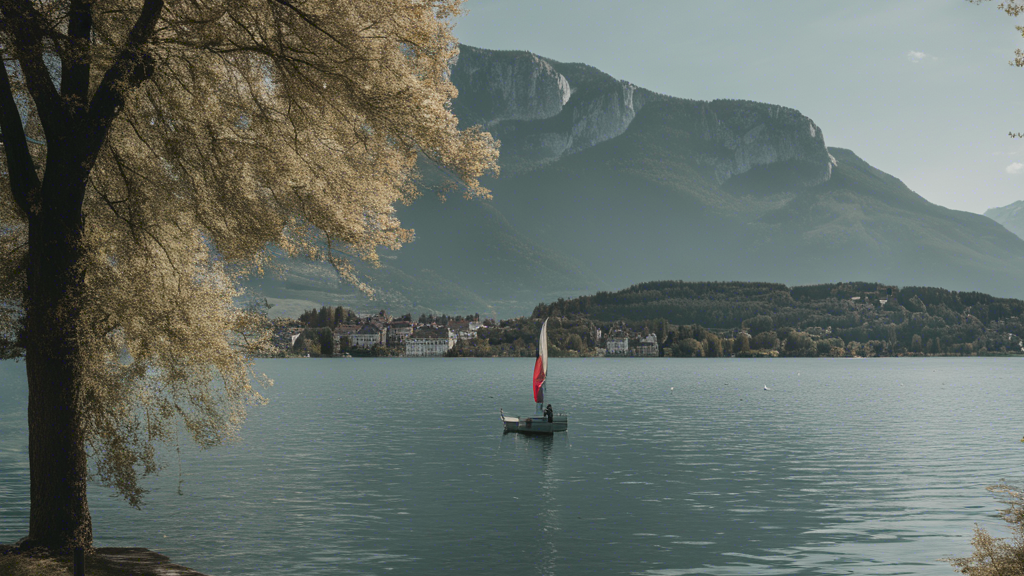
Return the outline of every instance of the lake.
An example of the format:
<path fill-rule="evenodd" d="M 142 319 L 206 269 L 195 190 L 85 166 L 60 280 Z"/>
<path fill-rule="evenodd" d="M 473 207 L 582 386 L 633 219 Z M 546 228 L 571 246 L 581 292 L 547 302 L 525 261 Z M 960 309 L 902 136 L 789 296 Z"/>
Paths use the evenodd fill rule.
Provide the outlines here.
<path fill-rule="evenodd" d="M 974 523 L 998 529 L 997 502 L 984 488 L 1001 480 L 1020 481 L 1024 464 L 1022 358 L 820 359 L 550 359 L 549 401 L 570 415 L 570 431 L 546 438 L 502 434 L 498 408 L 511 415 L 532 413 L 532 359 L 395 359 L 261 359 L 257 366 L 275 380 L 267 406 L 253 409 L 238 443 L 203 452 L 191 446 L 167 450 L 167 466 L 158 477 L 146 479 L 147 505 L 135 511 L 101 485 L 89 488 L 96 546 L 143 546 L 165 553 L 174 561 L 215 576 L 250 574 L 636 574 L 666 576 L 697 574 L 954 574 L 940 557 L 968 554 Z M 12 542 L 28 533 L 28 475 L 24 363 L 0 362 L 0 542 Z"/>

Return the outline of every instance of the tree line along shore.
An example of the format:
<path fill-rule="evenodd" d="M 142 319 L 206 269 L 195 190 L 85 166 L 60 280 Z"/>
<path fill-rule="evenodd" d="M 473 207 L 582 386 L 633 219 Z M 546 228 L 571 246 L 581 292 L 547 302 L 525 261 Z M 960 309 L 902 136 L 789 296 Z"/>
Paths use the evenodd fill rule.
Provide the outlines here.
<path fill-rule="evenodd" d="M 338 306 L 308 311 L 295 320 L 278 320 L 275 329 L 275 353 L 279 356 L 396 356 L 515 357 L 535 355 L 540 323 L 549 317 L 549 354 L 558 357 L 622 356 L 631 357 L 848 357 L 1024 355 L 1024 301 L 930 287 L 902 287 L 868 282 L 851 282 L 792 287 L 781 284 L 757 282 L 697 282 L 665 281 L 642 283 L 623 290 L 539 304 L 530 316 L 500 320 L 468 316 L 429 315 L 392 317 L 384 311 L 364 316 Z"/>

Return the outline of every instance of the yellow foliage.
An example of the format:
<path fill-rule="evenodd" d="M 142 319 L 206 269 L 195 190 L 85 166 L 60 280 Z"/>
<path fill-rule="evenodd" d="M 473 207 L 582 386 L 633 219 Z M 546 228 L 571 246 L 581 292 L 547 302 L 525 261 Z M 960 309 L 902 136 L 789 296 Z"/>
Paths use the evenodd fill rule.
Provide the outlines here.
<path fill-rule="evenodd" d="M 976 526 L 972 540 L 973 553 L 967 557 L 946 559 L 958 572 L 972 576 L 1024 576 L 1024 493 L 1021 488 L 1005 484 L 990 487 L 989 490 L 1001 495 L 999 501 L 1007 506 L 1001 513 L 1002 518 L 1008 523 L 1013 533 L 1007 538 L 995 538 L 983 528 Z"/>
<path fill-rule="evenodd" d="M 449 78 L 449 64 L 457 54 L 451 19 L 459 13 L 459 0 L 95 0 L 89 48 L 67 40 L 69 0 L 32 1 L 53 40 L 49 58 L 90 60 L 90 98 L 129 42 L 131 27 L 146 9 L 159 15 L 151 36 L 135 50 L 154 64 L 153 75 L 136 87 L 123 85 L 124 97 L 89 175 L 84 202 L 83 283 L 75 326 L 55 327 L 77 335 L 80 360 L 77 367 L 88 449 L 99 477 L 137 506 L 141 495 L 137 476 L 157 470 L 154 442 L 174 442 L 179 425 L 201 446 L 215 445 L 238 430 L 248 405 L 261 402 L 250 359 L 267 341 L 267 328 L 257 313 L 237 306 L 245 297 L 237 287 L 241 274 L 262 272 L 270 245 L 334 265 L 343 279 L 365 288 L 355 274 L 350 257 L 376 263 L 378 247 L 397 249 L 413 237 L 395 217 L 395 202 L 410 202 L 416 195 L 416 160 L 423 157 L 447 168 L 474 195 L 486 195 L 477 178 L 497 169 L 497 142 L 478 127 L 459 130 L 449 102 L 457 93 Z M 17 204 L 5 171 L 0 183 L 0 339 L 14 340 L 23 307 L 28 216 Z M 7 67 L 39 175 L 49 171 L 46 120 L 38 116 L 39 100 L 22 68 L 12 63 Z M 23 48 L 5 36 L 3 48 L 8 62 Z M 67 96 L 61 104 L 69 113 L 88 104 Z"/>

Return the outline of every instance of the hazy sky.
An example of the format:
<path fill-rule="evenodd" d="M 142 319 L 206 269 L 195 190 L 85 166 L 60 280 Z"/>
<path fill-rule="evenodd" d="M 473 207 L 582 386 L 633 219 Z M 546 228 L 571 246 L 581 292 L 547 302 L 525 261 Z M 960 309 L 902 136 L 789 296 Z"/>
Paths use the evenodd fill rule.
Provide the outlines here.
<path fill-rule="evenodd" d="M 1024 199 L 1024 140 L 1008 138 L 1008 131 L 1024 131 L 1024 69 L 1008 65 L 1017 47 L 1024 48 L 1024 40 L 1012 27 L 1017 23 L 996 8 L 997 1 L 975 6 L 963 0 L 801 1 L 499 0 L 467 0 L 455 31 L 461 42 L 482 48 L 526 50 L 561 61 L 588 63 L 614 76 L 667 95 L 697 99 L 746 99 L 795 107 L 822 127 L 827 145 L 851 149 L 872 165 L 903 180 L 910 188 L 936 204 L 976 212 Z"/>

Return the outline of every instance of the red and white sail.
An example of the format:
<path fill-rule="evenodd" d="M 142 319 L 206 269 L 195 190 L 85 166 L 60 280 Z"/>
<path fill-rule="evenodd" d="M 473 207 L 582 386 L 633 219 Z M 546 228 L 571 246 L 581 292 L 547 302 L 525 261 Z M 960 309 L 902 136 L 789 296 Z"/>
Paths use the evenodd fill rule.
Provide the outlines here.
<path fill-rule="evenodd" d="M 544 403 L 544 387 L 546 380 L 548 359 L 547 340 L 547 318 L 542 325 L 539 338 L 537 357 L 534 370 L 533 379 L 533 389 L 535 402 L 540 403 Z"/>

